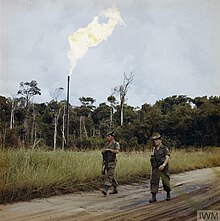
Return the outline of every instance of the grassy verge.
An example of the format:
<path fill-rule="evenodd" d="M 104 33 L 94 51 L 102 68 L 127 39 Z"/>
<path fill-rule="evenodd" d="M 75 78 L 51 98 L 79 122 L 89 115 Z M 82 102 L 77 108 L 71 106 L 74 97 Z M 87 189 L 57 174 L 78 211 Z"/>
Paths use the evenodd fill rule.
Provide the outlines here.
<path fill-rule="evenodd" d="M 53 152 L 38 150 L 33 151 L 29 150 L 10 150 L 6 151 L 0 151 L 0 203 L 11 202 L 39 197 L 45 197 L 59 194 L 68 193 L 81 190 L 86 190 L 98 188 L 103 184 L 103 177 L 101 174 L 102 157 L 100 151 L 75 152 L 67 151 L 59 151 Z M 220 165 L 220 148 L 211 148 L 204 150 L 194 150 L 190 151 L 182 150 L 173 150 L 171 153 L 171 172 L 176 173 L 200 168 L 218 166 Z M 149 177 L 151 169 L 149 159 L 150 152 L 141 152 L 137 153 L 133 152 L 131 153 L 120 153 L 118 156 L 118 160 L 116 173 L 118 181 L 122 183 L 137 182 L 141 179 Z"/>

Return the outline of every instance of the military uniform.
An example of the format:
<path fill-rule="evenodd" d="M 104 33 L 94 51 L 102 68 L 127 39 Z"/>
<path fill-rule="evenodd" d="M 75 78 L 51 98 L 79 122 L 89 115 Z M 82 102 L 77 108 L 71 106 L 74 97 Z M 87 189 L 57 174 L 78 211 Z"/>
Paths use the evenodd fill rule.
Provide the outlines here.
<path fill-rule="evenodd" d="M 170 156 L 170 154 L 169 150 L 166 146 L 162 145 L 161 145 L 158 151 L 154 146 L 151 157 L 152 174 L 151 172 L 151 192 L 152 194 L 156 194 L 158 193 L 160 177 L 162 178 L 163 188 L 168 194 L 171 190 L 170 185 L 169 166 L 168 164 L 166 165 L 162 171 L 158 169 L 164 162 L 166 158 L 166 155 Z"/>
<path fill-rule="evenodd" d="M 116 159 L 116 153 L 112 153 L 111 151 L 105 151 L 105 150 L 102 152 L 103 156 L 103 162 L 105 167 L 104 170 L 107 174 L 105 178 L 105 186 L 109 187 L 112 186 L 115 190 L 117 187 L 118 183 L 115 177 Z M 109 149 L 119 150 L 120 148 L 120 146 L 118 142 L 114 141 L 113 143 L 109 144 L 108 143 L 106 148 Z"/>

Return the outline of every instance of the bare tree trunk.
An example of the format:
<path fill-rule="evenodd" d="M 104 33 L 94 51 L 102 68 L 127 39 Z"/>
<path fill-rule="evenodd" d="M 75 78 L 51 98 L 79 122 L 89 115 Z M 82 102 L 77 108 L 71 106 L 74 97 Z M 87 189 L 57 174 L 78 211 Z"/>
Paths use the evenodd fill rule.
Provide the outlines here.
<path fill-rule="evenodd" d="M 54 152 L 56 149 L 57 133 L 57 128 L 60 115 L 60 114 L 62 107 L 60 107 L 57 113 L 55 110 L 54 123 Z M 61 87 L 57 88 L 56 88 L 54 92 L 50 92 L 50 93 L 54 100 L 57 105 L 58 103 L 58 98 L 62 93 L 64 89 Z M 63 123 L 61 131 L 62 135 L 62 149 L 64 149 L 64 144 L 66 143 L 65 136 L 64 131 L 65 133 L 64 127 L 65 129 L 65 106 L 64 104 L 64 109 L 63 118 L 62 116 Z M 67 126 L 69 123 L 69 119 L 67 115 Z M 67 136 L 68 138 L 68 133 Z M 68 126 L 66 127 L 68 128 Z M 68 129 L 66 130 L 68 131 Z"/>
<path fill-rule="evenodd" d="M 54 152 L 56 149 L 56 145 L 57 131 L 58 122 L 60 114 L 61 109 L 61 107 L 56 115 L 55 113 L 54 124 Z"/>
<path fill-rule="evenodd" d="M 12 101 L 11 115 L 10 118 L 10 129 L 13 129 L 14 125 L 14 116 L 15 108 L 14 101 Z"/>
<path fill-rule="evenodd" d="M 14 127 L 15 118 L 14 120 L 15 111 L 16 109 L 18 104 L 18 100 L 16 99 L 16 95 L 12 95 L 11 106 L 10 122 L 10 129 L 13 129 Z"/>
<path fill-rule="evenodd" d="M 88 135 L 85 124 L 85 116 L 83 116 L 83 122 L 82 120 L 83 124 L 83 127 L 86 138 L 88 138 Z"/>
<path fill-rule="evenodd" d="M 109 129 L 111 130 L 112 129 L 113 121 L 113 109 L 114 111 L 113 107 L 114 109 L 114 105 L 116 101 L 116 100 L 115 96 L 112 95 L 108 97 L 107 100 L 109 103 L 110 101 L 110 118 Z M 118 91 L 115 87 L 115 92 L 119 93 L 118 92 Z"/>
<path fill-rule="evenodd" d="M 123 125 L 124 115 L 123 117 L 124 107 L 124 103 L 123 105 L 122 103 L 120 112 L 121 116 L 121 127 Z"/>
<path fill-rule="evenodd" d="M 54 125 L 55 123 L 54 128 L 54 152 L 56 149 L 56 143 L 57 129 L 57 124 L 56 115 L 55 117 L 55 121 Z"/>
<path fill-rule="evenodd" d="M 63 121 L 62 124 L 62 131 L 61 129 L 62 135 L 62 150 L 64 150 L 65 144 L 66 143 L 65 136 L 65 104 L 64 106 L 64 110 L 62 120 Z"/>
<path fill-rule="evenodd" d="M 29 135 L 30 135 L 28 127 L 28 121 L 27 117 L 25 117 L 24 122 L 23 126 L 24 124 L 24 133 L 23 142 L 25 146 L 29 143 Z"/>
<path fill-rule="evenodd" d="M 80 116 L 80 129 L 79 127 L 80 131 L 80 146 L 82 149 L 82 116 Z"/>
<path fill-rule="evenodd" d="M 92 134 L 93 132 L 92 136 L 95 137 L 95 131 L 96 133 L 95 127 L 91 130 L 93 130 Z"/>
<path fill-rule="evenodd" d="M 39 143 L 40 139 L 38 142 L 37 140 L 37 125 L 35 121 L 34 128 L 34 140 L 32 148 L 33 150 L 37 144 L 38 143 Z"/>
<path fill-rule="evenodd" d="M 123 125 L 124 117 L 124 113 L 123 115 L 125 101 L 129 86 L 132 83 L 134 75 L 132 71 L 130 75 L 128 78 L 124 72 L 124 79 L 123 84 L 118 87 L 117 86 L 114 90 L 118 93 L 119 93 L 120 99 L 120 105 L 121 121 L 121 126 Z"/>
<path fill-rule="evenodd" d="M 101 137 L 101 133 L 100 128 L 101 126 L 99 124 L 98 133 L 98 137 Z"/>
<path fill-rule="evenodd" d="M 35 143 L 34 142 L 34 133 L 35 125 L 36 121 L 35 123 L 36 115 L 34 107 L 34 103 L 33 105 L 33 119 L 31 129 L 31 144 Z"/>
<path fill-rule="evenodd" d="M 113 115 L 113 108 L 111 104 L 110 111 L 110 125 L 109 126 L 111 131 L 112 127 Z"/>
<path fill-rule="evenodd" d="M 37 125 L 35 121 L 34 135 L 34 144 L 36 142 L 37 138 Z"/>
<path fill-rule="evenodd" d="M 82 142 L 82 116 L 80 116 L 80 129 L 79 127 L 80 133 L 80 139 Z"/>
<path fill-rule="evenodd" d="M 35 123 L 33 118 L 31 129 L 31 138 L 30 143 L 33 144 L 34 140 L 34 123 Z"/>

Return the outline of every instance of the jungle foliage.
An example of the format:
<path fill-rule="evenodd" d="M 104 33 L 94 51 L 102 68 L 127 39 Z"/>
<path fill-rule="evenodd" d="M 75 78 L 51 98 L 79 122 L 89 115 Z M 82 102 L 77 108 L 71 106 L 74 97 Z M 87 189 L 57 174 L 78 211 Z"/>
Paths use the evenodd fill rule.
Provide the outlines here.
<path fill-rule="evenodd" d="M 116 98 L 112 95 L 106 98 L 106 102 L 95 106 L 95 99 L 91 97 L 80 97 L 81 106 L 72 106 L 69 103 L 69 131 L 68 146 L 65 146 L 65 135 L 66 101 L 59 101 L 57 97 L 46 103 L 33 103 L 32 98 L 37 95 L 42 95 L 36 81 L 30 82 L 20 82 L 20 89 L 15 97 L 9 98 L 0 95 L 0 145 L 1 149 L 12 148 L 26 147 L 34 149 L 38 147 L 44 147 L 50 149 L 62 149 L 66 148 L 89 149 L 101 148 L 105 142 L 104 138 L 106 133 L 111 130 L 115 130 L 116 138 L 121 144 L 122 150 L 143 150 L 151 141 L 152 133 L 156 131 L 162 134 L 164 141 L 168 146 L 180 148 L 194 146 L 194 147 L 215 146 L 220 146 L 220 96 L 215 96 L 207 97 L 207 96 L 191 98 L 185 95 L 174 95 L 158 101 L 152 105 L 146 103 L 139 107 L 133 107 L 125 103 L 123 107 L 123 126 L 121 123 L 121 110 Z"/>

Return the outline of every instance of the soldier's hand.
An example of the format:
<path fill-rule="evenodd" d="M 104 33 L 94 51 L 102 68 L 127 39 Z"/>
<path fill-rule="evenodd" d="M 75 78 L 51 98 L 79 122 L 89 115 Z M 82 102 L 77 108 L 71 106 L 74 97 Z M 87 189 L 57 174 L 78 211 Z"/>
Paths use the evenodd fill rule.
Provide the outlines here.
<path fill-rule="evenodd" d="M 101 175 L 105 175 L 105 170 L 103 168 L 101 173 L 103 174 Z"/>
<path fill-rule="evenodd" d="M 163 165 L 159 166 L 158 170 L 159 169 L 161 172 L 164 168 L 164 167 Z"/>

